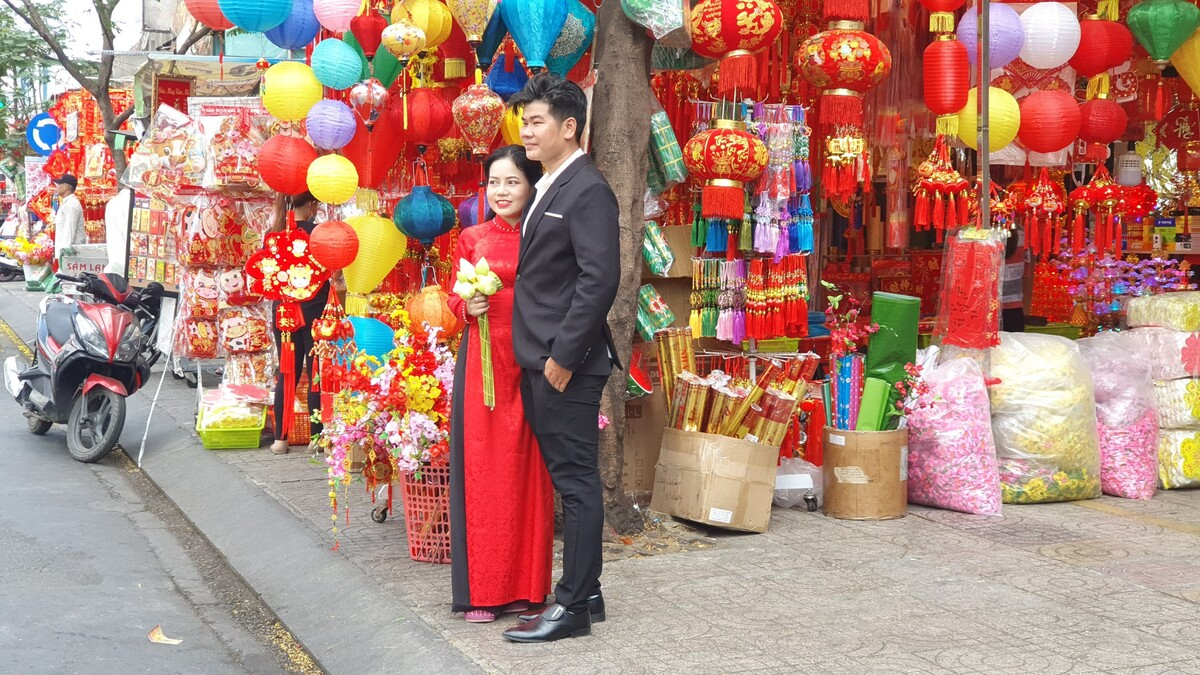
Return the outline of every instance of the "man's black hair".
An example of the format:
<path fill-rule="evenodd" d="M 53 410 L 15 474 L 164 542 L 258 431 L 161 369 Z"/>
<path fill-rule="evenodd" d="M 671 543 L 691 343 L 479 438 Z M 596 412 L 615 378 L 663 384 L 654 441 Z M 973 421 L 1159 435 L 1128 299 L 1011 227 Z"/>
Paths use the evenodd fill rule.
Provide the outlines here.
<path fill-rule="evenodd" d="M 575 83 L 563 77 L 544 71 L 529 79 L 524 88 L 510 97 L 508 104 L 511 108 L 517 109 L 538 101 L 546 103 L 552 116 L 560 125 L 570 118 L 574 118 L 576 122 L 575 140 L 581 143 L 583 131 L 587 121 L 587 101 L 583 90 Z"/>
<path fill-rule="evenodd" d="M 310 191 L 306 191 L 292 197 L 292 209 L 301 208 L 317 201 L 314 195 Z"/>

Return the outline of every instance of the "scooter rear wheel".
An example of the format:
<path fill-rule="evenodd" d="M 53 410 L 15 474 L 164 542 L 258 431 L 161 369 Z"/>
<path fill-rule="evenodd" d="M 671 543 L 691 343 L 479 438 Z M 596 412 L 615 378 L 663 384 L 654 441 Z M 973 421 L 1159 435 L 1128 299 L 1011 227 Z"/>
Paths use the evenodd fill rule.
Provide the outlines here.
<path fill-rule="evenodd" d="M 75 460 L 86 463 L 93 463 L 100 460 L 113 450 L 119 440 L 126 414 L 126 403 L 123 397 L 101 386 L 97 386 L 76 400 L 68 420 L 67 437 L 68 450 Z"/>

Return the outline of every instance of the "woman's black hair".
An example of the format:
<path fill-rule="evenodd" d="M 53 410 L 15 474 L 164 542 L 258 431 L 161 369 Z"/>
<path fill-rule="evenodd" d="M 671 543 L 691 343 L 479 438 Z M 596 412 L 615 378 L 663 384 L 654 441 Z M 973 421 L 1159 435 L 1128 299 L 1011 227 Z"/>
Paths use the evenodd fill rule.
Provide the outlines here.
<path fill-rule="evenodd" d="M 485 176 L 490 174 L 490 168 L 497 161 L 503 159 L 510 159 L 526 178 L 532 188 L 542 176 L 543 172 L 541 164 L 529 159 L 523 146 L 519 145 L 509 145 L 498 148 L 484 161 L 484 168 Z"/>
<path fill-rule="evenodd" d="M 306 191 L 292 197 L 292 208 L 294 209 L 303 207 L 317 201 L 314 195 L 310 191 Z"/>

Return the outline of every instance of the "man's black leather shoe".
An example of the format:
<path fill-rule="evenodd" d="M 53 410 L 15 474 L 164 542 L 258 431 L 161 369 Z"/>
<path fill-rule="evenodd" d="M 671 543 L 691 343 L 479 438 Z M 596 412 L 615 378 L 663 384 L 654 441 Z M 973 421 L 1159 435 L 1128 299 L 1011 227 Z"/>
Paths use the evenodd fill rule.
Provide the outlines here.
<path fill-rule="evenodd" d="M 560 604 L 552 604 L 535 619 L 504 631 L 503 637 L 509 641 L 521 643 L 539 643 L 556 641 L 563 638 L 585 636 L 591 634 L 591 623 L 590 614 L 585 611 L 573 614 Z"/>
<path fill-rule="evenodd" d="M 602 594 L 598 593 L 589 597 L 587 601 L 592 624 L 604 622 L 606 618 L 606 607 Z M 537 618 L 548 606 L 536 610 L 524 613 L 518 614 L 518 620 L 525 622 L 531 621 Z"/>

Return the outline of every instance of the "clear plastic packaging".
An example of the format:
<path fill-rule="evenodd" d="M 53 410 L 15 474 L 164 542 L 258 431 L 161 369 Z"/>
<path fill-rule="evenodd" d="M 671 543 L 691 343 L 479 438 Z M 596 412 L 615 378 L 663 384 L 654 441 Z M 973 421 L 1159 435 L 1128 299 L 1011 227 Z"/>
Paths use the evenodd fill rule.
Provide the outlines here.
<path fill-rule="evenodd" d="M 998 515 L 1001 511 L 1001 491 L 987 390 L 982 370 L 978 362 L 968 358 L 957 358 L 927 370 L 922 375 L 930 390 L 907 417 L 909 444 L 908 494 L 910 502 L 979 515 Z"/>
<path fill-rule="evenodd" d="M 1157 485 L 1158 420 L 1155 394 L 1151 378 L 1151 355 L 1144 342 L 1130 332 L 1102 334 L 1076 342 L 1092 372 L 1097 415 L 1101 465 L 1101 483 L 1104 494 L 1133 499 L 1148 499 L 1153 497 Z"/>
<path fill-rule="evenodd" d="M 1127 304 L 1127 324 L 1131 327 L 1155 326 L 1183 332 L 1193 332 L 1200 331 L 1200 291 L 1178 292 L 1132 298 Z"/>
<path fill-rule="evenodd" d="M 1191 488 L 1200 486 L 1200 431 L 1161 431 L 1159 437 L 1158 457 L 1159 483 L 1163 489 Z"/>
<path fill-rule="evenodd" d="M 174 204 L 180 193 L 202 187 L 209 162 L 206 143 L 202 131 L 191 117 L 166 105 L 160 105 L 145 136 L 129 160 L 127 172 L 122 182 L 140 192 Z"/>
<path fill-rule="evenodd" d="M 1144 348 L 1151 368 L 1151 375 L 1154 380 L 1168 380 L 1200 376 L 1200 332 L 1183 332 L 1157 327 L 1144 327 L 1125 332 Z"/>
<path fill-rule="evenodd" d="M 1001 333 L 1001 344 L 990 351 L 990 377 L 1000 380 L 989 388 L 993 434 L 997 451 L 1004 503 L 1038 503 L 1096 498 L 1101 494 L 1099 445 L 1092 376 L 1076 345 L 1071 340 L 1052 335 Z"/>
<path fill-rule="evenodd" d="M 643 249 L 643 258 L 648 268 L 653 274 L 662 276 L 668 273 L 674 263 L 674 255 L 658 222 L 648 221 L 645 226 Z"/>
<path fill-rule="evenodd" d="M 201 406 L 201 427 L 206 430 L 221 429 L 243 429 L 260 428 L 262 425 L 264 406 L 261 402 L 254 402 L 236 391 L 222 387 L 205 392 Z"/>
<path fill-rule="evenodd" d="M 680 48 L 690 47 L 691 43 L 685 2 L 681 0 L 621 0 L 621 7 L 629 19 L 647 29 L 659 44 L 667 47 Z"/>
<path fill-rule="evenodd" d="M 773 500 L 774 505 L 784 508 L 791 508 L 805 504 L 805 497 L 810 495 L 815 499 L 818 506 L 823 500 L 823 488 L 822 469 L 807 461 L 799 458 L 783 458 L 777 470 L 777 486 L 774 493 Z M 797 484 L 801 487 L 778 487 L 782 485 Z M 809 480 L 805 480 L 802 476 L 808 476 Z"/>

